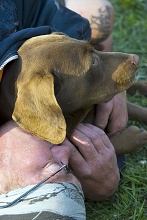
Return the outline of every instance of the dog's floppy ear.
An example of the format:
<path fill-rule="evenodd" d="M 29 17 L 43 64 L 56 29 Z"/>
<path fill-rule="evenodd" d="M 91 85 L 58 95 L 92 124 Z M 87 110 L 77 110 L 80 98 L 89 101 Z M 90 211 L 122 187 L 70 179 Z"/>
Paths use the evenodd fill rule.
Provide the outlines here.
<path fill-rule="evenodd" d="M 48 141 L 54 144 L 58 144 L 63 142 L 65 138 L 66 134 L 66 125 L 64 117 L 62 111 L 57 102 L 54 93 L 54 80 L 52 74 L 46 73 L 41 73 L 31 74 L 27 73 L 29 80 L 26 75 L 25 78 L 27 80 L 22 80 L 23 74 L 20 74 L 17 80 L 16 87 L 17 85 L 17 96 L 15 104 L 14 111 L 12 117 L 17 124 L 24 129 L 32 133 L 40 138 Z"/>

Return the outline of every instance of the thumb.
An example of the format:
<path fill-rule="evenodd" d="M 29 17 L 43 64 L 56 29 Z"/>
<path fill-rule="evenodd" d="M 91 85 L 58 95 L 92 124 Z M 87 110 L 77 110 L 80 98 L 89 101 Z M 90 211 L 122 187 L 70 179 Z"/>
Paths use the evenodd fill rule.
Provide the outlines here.
<path fill-rule="evenodd" d="M 107 103 L 100 104 L 96 106 L 96 113 L 94 123 L 94 125 L 102 129 L 103 130 L 105 129 L 108 123 L 109 118 L 112 111 L 112 106 L 111 102 L 105 102 Z"/>

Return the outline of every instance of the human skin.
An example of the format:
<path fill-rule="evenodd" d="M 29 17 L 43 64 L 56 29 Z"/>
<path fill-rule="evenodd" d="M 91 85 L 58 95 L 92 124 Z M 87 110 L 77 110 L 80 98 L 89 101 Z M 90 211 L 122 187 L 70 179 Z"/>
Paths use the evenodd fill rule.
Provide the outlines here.
<path fill-rule="evenodd" d="M 114 149 L 105 132 L 97 127 L 90 124 L 84 124 L 80 123 L 77 127 L 69 140 L 75 145 L 71 145 L 72 152 L 70 160 L 70 165 L 73 170 L 80 181 L 82 185 L 83 190 L 87 198 L 93 200 L 97 201 L 101 201 L 112 196 L 117 189 L 120 180 L 120 176 L 119 171 L 117 165 L 116 157 Z M 70 142 L 66 144 L 70 147 Z"/>
<path fill-rule="evenodd" d="M 0 173 L 0 193 L 5 193 L 11 190 L 15 189 L 29 185 L 36 184 L 42 180 L 49 176 L 59 169 L 62 165 L 59 159 L 58 155 L 53 156 L 52 151 L 53 145 L 50 143 L 40 139 L 33 135 L 29 133 L 27 133 L 19 127 L 16 123 L 11 121 L 1 127 L 0 132 L 0 168 L 1 166 Z M 46 182 L 55 182 L 53 181 L 61 182 L 65 181 L 66 182 L 70 182 L 80 187 L 80 183 L 74 175 L 70 173 L 67 173 L 64 169 L 57 174 Z M 62 162 L 63 163 L 68 165 L 68 163 L 70 156 L 70 151 L 68 147 L 63 144 L 62 147 L 56 146 L 58 152 Z"/>
<path fill-rule="evenodd" d="M 70 182 L 76 185 L 80 186 L 80 181 L 86 197 L 93 200 L 103 200 L 111 196 L 116 191 L 119 181 L 119 173 L 116 161 L 116 156 L 112 145 L 103 131 L 93 126 L 80 124 L 75 131 L 71 137 L 70 142 L 66 139 L 61 146 L 56 146 L 37 138 L 30 134 L 25 132 L 21 129 L 13 122 L 9 122 L 9 123 L 0 128 L 0 153 L 1 157 L 0 164 L 1 169 L 0 172 L 0 193 L 4 193 L 11 190 L 28 185 L 35 184 L 37 183 L 51 174 L 61 167 L 60 161 L 68 165 L 68 163 L 75 173 L 76 177 L 72 174 L 70 174 L 63 170 L 48 181 L 56 181 L 61 182 L 63 181 Z M 108 134 L 112 134 L 124 128 L 126 123 L 126 117 L 121 106 L 122 103 L 117 94 L 113 99 L 108 102 L 98 106 L 96 114 L 95 125 L 100 127 L 103 129 L 107 128 Z M 108 38 L 100 43 L 107 42 L 110 47 L 104 46 L 103 51 L 110 51 L 111 45 L 112 45 L 111 28 L 107 28 L 110 33 Z M 92 37 L 94 40 L 100 35 L 93 25 Z M 121 112 L 123 123 L 117 124 L 112 123 L 116 121 L 115 117 L 119 116 Z M 101 118 L 99 114 L 100 112 L 105 114 L 105 120 L 102 125 L 100 120 Z M 91 17 L 94 25 L 95 17 L 97 21 L 97 14 L 92 14 Z M 114 104 L 120 102 L 120 108 L 115 109 L 116 104 Z M 110 124 L 106 125 L 110 117 L 112 119 Z M 79 2 L 74 0 L 73 2 Z M 89 9 L 86 3 L 86 7 Z M 83 1 L 85 4 L 86 0 Z M 97 13 L 98 10 L 94 11 Z M 93 3 L 97 1 L 93 1 Z"/>
<path fill-rule="evenodd" d="M 114 18 L 114 10 L 110 2 L 106 0 L 93 0 L 92 2 L 89 0 L 82 0 L 78 1 L 72 0 L 65 0 L 65 6 L 70 9 L 76 12 L 89 20 L 92 32 L 92 41 L 95 42 L 93 41 L 100 43 L 103 47 L 102 51 L 111 51 L 112 49 L 112 37 L 111 33 L 113 28 Z"/>
<path fill-rule="evenodd" d="M 40 139 L 33 135 L 22 130 L 15 122 L 11 121 L 4 125 L 0 129 L 0 153 L 1 157 L 0 164 L 0 193 L 5 193 L 18 188 L 33 184 L 36 184 L 56 171 L 62 166 L 61 162 L 70 166 L 76 175 L 74 175 L 63 170 L 47 181 L 48 182 L 70 182 L 82 188 L 86 197 L 96 201 L 103 200 L 111 196 L 117 188 L 119 181 L 119 172 L 117 166 L 115 153 L 112 145 L 103 131 L 95 126 L 80 124 L 71 137 L 72 144 L 67 138 L 60 146 L 50 144 L 50 143 Z"/>
<path fill-rule="evenodd" d="M 108 102 L 97 105 L 96 110 L 95 122 L 94 125 L 102 129 L 106 132 L 108 136 L 111 136 L 116 133 L 124 130 L 128 121 L 128 115 L 126 97 L 126 92 L 124 92 L 116 95 L 109 101 Z"/>

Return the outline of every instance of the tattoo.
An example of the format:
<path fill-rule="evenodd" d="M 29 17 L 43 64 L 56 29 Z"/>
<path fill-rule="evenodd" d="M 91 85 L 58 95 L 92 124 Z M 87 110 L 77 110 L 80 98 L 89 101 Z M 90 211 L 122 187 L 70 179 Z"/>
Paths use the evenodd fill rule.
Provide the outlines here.
<path fill-rule="evenodd" d="M 107 6 L 106 5 L 105 9 L 101 9 L 103 8 L 98 9 L 98 14 L 97 16 L 93 16 L 92 14 L 91 19 L 91 28 L 94 30 L 98 30 L 100 32 L 100 36 L 98 36 L 98 38 L 102 38 L 102 40 L 106 39 L 109 35 L 111 28 L 110 20 L 112 12 L 111 14 L 111 10 L 112 11 L 111 7 Z"/>

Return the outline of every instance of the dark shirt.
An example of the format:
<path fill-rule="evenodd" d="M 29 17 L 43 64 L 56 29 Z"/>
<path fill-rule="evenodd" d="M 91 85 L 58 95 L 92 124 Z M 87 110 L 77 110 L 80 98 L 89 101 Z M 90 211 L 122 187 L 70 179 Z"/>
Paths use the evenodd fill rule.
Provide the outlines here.
<path fill-rule="evenodd" d="M 53 32 L 62 32 L 74 38 L 81 40 L 90 40 L 91 35 L 91 31 L 89 23 L 87 20 L 74 12 L 66 8 L 60 4 L 55 0 L 0 0 L 0 69 L 2 69 L 6 64 L 12 60 L 17 59 L 17 51 L 24 41 L 32 37 L 40 35 L 49 34 Z"/>

